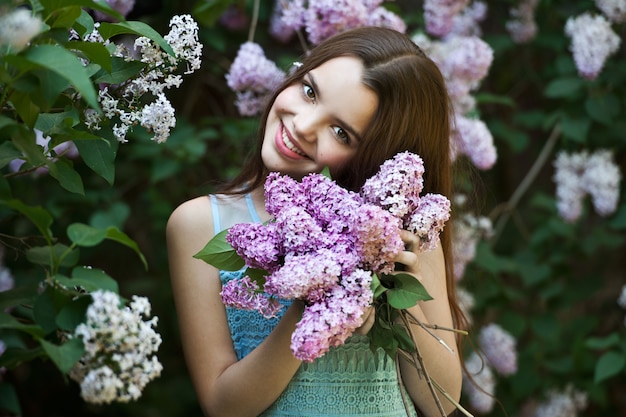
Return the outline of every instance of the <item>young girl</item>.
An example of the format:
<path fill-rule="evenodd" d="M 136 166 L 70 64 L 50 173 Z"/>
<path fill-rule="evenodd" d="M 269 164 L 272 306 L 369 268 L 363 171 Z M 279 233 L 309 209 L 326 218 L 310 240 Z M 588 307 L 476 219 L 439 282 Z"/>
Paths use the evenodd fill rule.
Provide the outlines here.
<path fill-rule="evenodd" d="M 405 150 L 421 155 L 426 167 L 424 193 L 439 193 L 450 197 L 449 102 L 442 76 L 434 63 L 406 36 L 390 29 L 367 27 L 344 32 L 315 47 L 275 94 L 262 118 L 257 150 L 238 177 L 216 195 L 198 197 L 180 205 L 170 216 L 167 232 L 171 276 L 186 361 L 202 409 L 207 416 L 407 416 L 436 416 L 441 414 L 426 381 L 409 362 L 401 359 L 398 374 L 395 361 L 380 350 L 374 353 L 369 348 L 367 334 L 376 315 L 371 308 L 363 324 L 348 341 L 311 363 L 297 361 L 290 349 L 291 336 L 304 308 L 301 301 L 293 301 L 277 319 L 265 319 L 257 313 L 224 307 L 219 294 L 223 283 L 243 276 L 243 270 L 236 273 L 221 271 L 193 257 L 214 235 L 236 223 L 266 221 L 269 217 L 264 207 L 264 183 L 268 173 L 276 171 L 298 179 L 329 166 L 332 178 L 347 189 L 356 190 L 388 159 Z M 424 323 L 452 327 L 461 323 L 455 299 L 449 233 L 445 228 L 437 249 L 422 254 L 406 249 L 395 260 L 425 286 L 433 299 L 412 307 L 410 312 Z M 461 364 L 457 350 L 453 354 L 416 324 L 412 329 L 429 375 L 458 401 L 461 387 Z M 457 346 L 453 332 L 434 330 L 451 348 Z M 406 231 L 400 232 L 408 248 L 417 247 L 417 237 Z M 454 410 L 455 406 L 439 394 L 446 414 Z"/>

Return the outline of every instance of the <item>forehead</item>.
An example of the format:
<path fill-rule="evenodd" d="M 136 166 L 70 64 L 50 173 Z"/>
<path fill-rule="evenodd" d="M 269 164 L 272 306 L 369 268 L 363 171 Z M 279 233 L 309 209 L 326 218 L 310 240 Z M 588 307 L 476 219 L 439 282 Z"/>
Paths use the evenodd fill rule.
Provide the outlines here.
<path fill-rule="evenodd" d="M 331 59 L 318 67 L 310 71 L 309 75 L 315 83 L 317 88 L 317 101 L 324 106 L 337 118 L 349 124 L 361 135 L 376 111 L 378 104 L 378 96 L 362 82 L 363 64 L 358 58 L 346 56 Z"/>

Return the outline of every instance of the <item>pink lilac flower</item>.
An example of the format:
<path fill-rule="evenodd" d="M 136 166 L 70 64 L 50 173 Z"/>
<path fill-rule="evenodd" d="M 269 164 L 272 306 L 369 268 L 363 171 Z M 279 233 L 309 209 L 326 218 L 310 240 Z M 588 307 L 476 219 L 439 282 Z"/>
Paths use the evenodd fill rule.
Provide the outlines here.
<path fill-rule="evenodd" d="M 458 13 L 466 7 L 470 0 L 424 0 L 424 14 L 427 34 L 428 33 L 435 36 L 442 37 L 446 35 L 452 30 L 454 18 Z"/>
<path fill-rule="evenodd" d="M 253 116 L 259 114 L 271 95 L 285 79 L 285 73 L 277 67 L 275 63 L 266 58 L 261 46 L 253 42 L 247 42 L 241 45 L 237 55 L 230 68 L 229 72 L 226 76 L 227 84 L 237 95 L 236 104 L 240 113 L 245 116 Z"/>
<path fill-rule="evenodd" d="M 608 20 L 614 23 L 622 23 L 626 21 L 626 1 L 622 0 L 595 0 L 595 4 L 602 12 Z"/>
<path fill-rule="evenodd" d="M 597 150 L 586 159 L 585 170 L 581 178 L 582 186 L 591 196 L 596 213 L 602 216 L 607 216 L 615 212 L 618 204 L 620 189 L 621 173 L 613 158 L 613 152 L 608 150 Z"/>
<path fill-rule="evenodd" d="M 292 206 L 287 208 L 276 215 L 275 226 L 277 233 L 277 237 L 280 242 L 283 249 L 281 252 L 297 254 L 306 253 L 313 247 L 319 246 L 323 241 L 323 229 L 305 208 L 296 206 Z"/>
<path fill-rule="evenodd" d="M 247 266 L 254 268 L 263 269 L 267 271 L 272 271 L 278 266 L 279 258 L 282 254 L 279 249 L 279 245 L 278 236 L 275 224 L 271 223 L 266 226 L 259 223 L 241 223 L 231 226 L 225 240 L 231 245 L 236 252 L 245 262 Z"/>
<path fill-rule="evenodd" d="M 474 165 L 481 170 L 486 170 L 492 168 L 497 159 L 497 150 L 494 144 L 493 136 L 484 122 L 479 119 L 471 119 L 457 114 L 453 131 L 453 138 L 451 152 L 453 161 L 461 154 L 468 156 Z"/>
<path fill-rule="evenodd" d="M 469 404 L 478 412 L 482 414 L 486 414 L 493 410 L 495 403 L 494 395 L 496 387 L 496 380 L 490 367 L 478 353 L 474 352 L 465 360 L 466 372 L 463 376 L 463 382 L 462 386 L 463 392 L 467 395 Z"/>
<path fill-rule="evenodd" d="M 471 36 L 482 37 L 482 31 L 479 24 L 487 18 L 488 7 L 486 3 L 481 1 L 475 1 L 466 7 L 459 13 L 453 17 L 453 25 L 449 35 L 464 36 Z"/>
<path fill-rule="evenodd" d="M 492 367 L 501 374 L 507 376 L 517 373 L 517 359 L 516 342 L 515 338 L 498 324 L 492 323 L 481 329 L 479 336 L 480 345 L 487 359 Z"/>
<path fill-rule="evenodd" d="M 587 394 L 583 392 L 574 389 L 573 385 L 569 385 L 562 391 L 553 390 L 548 393 L 548 398 L 537 406 L 535 410 L 534 417 L 564 417 L 577 416 L 579 412 L 585 410 L 587 406 Z"/>
<path fill-rule="evenodd" d="M 492 226 L 490 219 L 483 216 L 475 216 L 469 213 L 465 213 L 455 218 L 452 222 L 452 230 L 453 242 L 452 250 L 453 254 L 454 274 L 456 281 L 459 281 L 464 275 L 466 267 L 476 256 L 476 249 L 480 239 L 491 234 Z"/>
<path fill-rule="evenodd" d="M 421 197 L 418 201 L 418 205 L 405 222 L 405 229 L 415 234 L 420 238 L 419 251 L 427 251 L 435 249 L 438 243 L 438 236 L 443 229 L 450 216 L 450 202 L 445 196 L 438 194 L 431 194 L 430 193 Z"/>
<path fill-rule="evenodd" d="M 526 43 L 532 40 L 536 36 L 537 30 L 537 25 L 535 19 L 535 11 L 539 0 L 520 0 L 517 7 L 511 8 L 510 12 L 511 20 L 507 21 L 505 27 L 510 34 L 514 42 L 520 44 Z"/>
<path fill-rule="evenodd" d="M 304 26 L 310 42 L 315 45 L 336 34 L 347 30 L 363 26 L 368 17 L 368 10 L 362 2 L 353 0 L 309 0 L 306 12 L 305 22 Z"/>
<path fill-rule="evenodd" d="M 240 279 L 228 281 L 222 288 L 220 295 L 224 304 L 236 308 L 247 310 L 255 310 L 262 314 L 265 318 L 273 318 L 283 307 L 277 299 L 268 296 L 264 293 L 256 282 L 251 280 L 247 275 Z"/>
<path fill-rule="evenodd" d="M 293 25 L 287 23 L 283 17 L 286 13 L 285 8 L 286 0 L 275 0 L 275 5 L 270 18 L 269 32 L 272 37 L 282 43 L 286 43 L 294 37 L 295 30 Z M 298 27 L 301 23 L 300 22 L 294 26 Z"/>
<path fill-rule="evenodd" d="M 383 7 L 376 7 L 369 12 L 367 19 L 365 23 L 368 26 L 384 27 L 387 28 L 392 29 L 401 33 L 405 33 L 407 28 L 406 23 L 401 17 L 387 9 Z"/>
<path fill-rule="evenodd" d="M 620 38 L 612 29 L 609 23 L 604 16 L 600 15 L 593 16 L 589 13 L 585 13 L 577 17 L 570 17 L 567 21 L 565 27 L 565 33 L 570 37 L 572 42 L 570 46 L 578 73 L 583 77 L 589 79 L 595 79 L 604 67 L 606 60 L 618 50 L 621 42 Z"/>
<path fill-rule="evenodd" d="M 357 236 L 355 247 L 362 260 L 361 265 L 369 270 L 378 271 L 382 273 L 389 273 L 393 271 L 395 258 L 404 248 L 404 244 L 398 232 L 402 226 L 400 219 L 379 207 L 372 205 L 363 205 L 357 210 L 355 232 Z"/>

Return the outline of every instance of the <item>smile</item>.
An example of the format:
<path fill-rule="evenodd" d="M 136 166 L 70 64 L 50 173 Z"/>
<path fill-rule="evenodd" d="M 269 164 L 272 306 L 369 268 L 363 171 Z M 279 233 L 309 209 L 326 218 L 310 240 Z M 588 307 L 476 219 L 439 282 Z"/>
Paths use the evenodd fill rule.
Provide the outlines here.
<path fill-rule="evenodd" d="M 306 157 L 307 155 L 294 145 L 294 144 L 289 138 L 286 130 L 283 124 L 281 131 L 282 137 L 282 138 L 284 145 L 291 151 L 299 155 Z"/>

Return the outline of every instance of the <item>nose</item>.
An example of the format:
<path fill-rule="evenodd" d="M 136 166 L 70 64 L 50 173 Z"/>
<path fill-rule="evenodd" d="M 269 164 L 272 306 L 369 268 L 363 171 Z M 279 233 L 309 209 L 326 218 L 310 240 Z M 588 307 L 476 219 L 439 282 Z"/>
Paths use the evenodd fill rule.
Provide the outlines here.
<path fill-rule="evenodd" d="M 316 112 L 301 112 L 294 116 L 293 121 L 294 131 L 297 137 L 302 140 L 309 142 L 311 142 L 317 139 L 317 131 L 319 124 L 319 119 L 315 113 Z"/>

